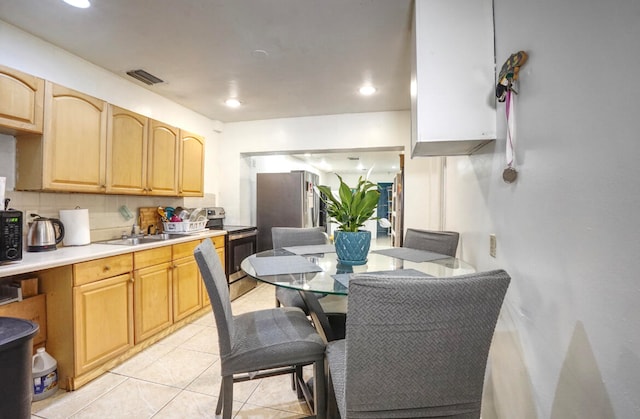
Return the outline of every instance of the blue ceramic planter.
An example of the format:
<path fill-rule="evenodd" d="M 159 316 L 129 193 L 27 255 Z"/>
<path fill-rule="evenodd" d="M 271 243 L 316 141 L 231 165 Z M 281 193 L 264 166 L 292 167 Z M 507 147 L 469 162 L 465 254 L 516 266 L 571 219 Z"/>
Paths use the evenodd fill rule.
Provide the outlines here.
<path fill-rule="evenodd" d="M 362 230 L 355 232 L 346 232 L 337 230 L 334 234 L 334 242 L 339 263 L 345 265 L 362 265 L 366 263 L 371 241 L 371 232 Z"/>

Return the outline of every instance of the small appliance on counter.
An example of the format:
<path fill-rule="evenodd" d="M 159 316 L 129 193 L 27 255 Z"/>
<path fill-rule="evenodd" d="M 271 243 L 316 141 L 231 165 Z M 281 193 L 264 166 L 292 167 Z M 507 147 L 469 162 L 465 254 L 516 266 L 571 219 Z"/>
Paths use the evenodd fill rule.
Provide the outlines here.
<path fill-rule="evenodd" d="M 30 225 L 27 235 L 27 251 L 32 252 L 39 252 L 56 250 L 56 245 L 62 242 L 65 234 L 64 227 L 61 221 L 57 219 L 41 217 L 34 213 L 36 217 Z"/>
<path fill-rule="evenodd" d="M 222 229 L 223 223 L 225 216 L 225 212 L 224 208 L 220 207 L 210 207 L 205 209 L 207 218 L 206 229 Z"/>
<path fill-rule="evenodd" d="M 21 211 L 13 210 L 0 210 L 0 263 L 4 262 L 17 261 L 22 260 L 22 249 L 23 245 L 22 230 L 23 214 Z"/>

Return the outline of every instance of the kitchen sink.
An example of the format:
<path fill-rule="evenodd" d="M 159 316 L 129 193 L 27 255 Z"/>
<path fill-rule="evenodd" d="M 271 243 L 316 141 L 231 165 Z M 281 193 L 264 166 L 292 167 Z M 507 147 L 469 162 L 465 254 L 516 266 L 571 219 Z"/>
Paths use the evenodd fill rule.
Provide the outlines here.
<path fill-rule="evenodd" d="M 163 234 L 141 236 L 131 237 L 127 237 L 97 242 L 101 244 L 122 245 L 132 246 L 137 245 L 152 243 L 156 243 L 160 241 L 164 241 L 173 239 L 184 236 L 174 234 L 162 233 Z"/>

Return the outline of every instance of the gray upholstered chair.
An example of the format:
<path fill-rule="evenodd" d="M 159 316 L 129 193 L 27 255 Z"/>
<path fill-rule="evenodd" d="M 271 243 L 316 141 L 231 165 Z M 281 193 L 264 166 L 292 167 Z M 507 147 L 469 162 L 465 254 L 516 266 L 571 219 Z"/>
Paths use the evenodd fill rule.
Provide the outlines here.
<path fill-rule="evenodd" d="M 408 228 L 403 241 L 403 247 L 429 251 L 455 257 L 459 240 L 459 232 L 443 231 L 433 231 Z"/>
<path fill-rule="evenodd" d="M 304 365 L 314 364 L 314 393 L 312 397 L 306 386 L 300 385 L 309 404 L 315 411 L 315 418 L 325 418 L 326 405 L 324 360 L 325 344 L 302 311 L 296 308 L 276 308 L 233 315 L 226 277 L 220 261 L 213 244 L 210 239 L 206 239 L 195 249 L 194 254 L 210 298 L 217 328 L 222 380 L 216 415 L 223 411 L 223 418 L 232 418 L 233 384 L 237 382 L 283 374 L 295 373 L 299 384 L 303 384 L 302 369 Z"/>
<path fill-rule="evenodd" d="M 320 245 L 328 243 L 328 237 L 321 227 L 306 228 L 284 227 L 271 227 L 273 248 L 276 249 L 286 247 L 309 245 Z M 308 315 L 309 311 L 298 291 L 281 287 L 276 287 L 275 292 L 276 302 L 276 306 L 297 307 L 301 309 Z"/>
<path fill-rule="evenodd" d="M 499 313 L 510 279 L 509 275 L 501 270 L 447 278 L 404 278 L 368 275 L 351 279 L 349 285 L 349 312 L 345 339 L 328 342 L 327 357 L 331 381 L 340 415 L 343 419 L 360 418 L 390 418 L 427 417 L 476 419 L 480 417 L 483 384 L 488 352 Z"/>

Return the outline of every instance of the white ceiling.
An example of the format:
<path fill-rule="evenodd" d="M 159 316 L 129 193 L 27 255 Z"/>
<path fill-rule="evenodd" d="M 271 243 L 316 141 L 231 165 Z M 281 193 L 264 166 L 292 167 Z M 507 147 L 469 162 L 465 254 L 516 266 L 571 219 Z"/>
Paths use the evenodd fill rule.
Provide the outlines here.
<path fill-rule="evenodd" d="M 58 0 L 5 0 L 0 2 L 0 19 L 212 119 L 224 122 L 334 114 L 402 110 L 409 109 L 411 0 L 91 0 L 92 8 L 76 9 Z M 162 79 L 164 83 L 148 86 L 126 75 L 127 70 L 142 69 Z M 358 87 L 367 82 L 376 86 L 379 90 L 371 97 L 359 96 Z M 244 104 L 239 109 L 229 109 L 222 103 L 230 96 L 236 96 Z M 387 157 L 397 161 L 397 151 Z M 345 156 L 324 156 L 337 159 Z"/>

